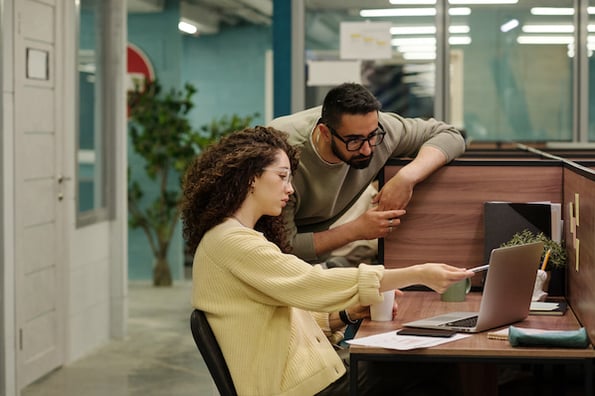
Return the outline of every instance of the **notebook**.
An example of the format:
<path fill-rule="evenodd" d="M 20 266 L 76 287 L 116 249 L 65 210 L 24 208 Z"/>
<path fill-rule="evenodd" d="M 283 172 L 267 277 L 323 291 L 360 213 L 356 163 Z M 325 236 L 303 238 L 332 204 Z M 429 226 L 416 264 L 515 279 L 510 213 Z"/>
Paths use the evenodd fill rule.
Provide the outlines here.
<path fill-rule="evenodd" d="M 403 324 L 406 327 L 449 329 L 461 332 L 475 333 L 523 320 L 528 316 L 535 281 L 543 248 L 543 242 L 536 242 L 527 244 L 493 249 L 490 255 L 489 264 L 479 312 L 452 312 Z"/>

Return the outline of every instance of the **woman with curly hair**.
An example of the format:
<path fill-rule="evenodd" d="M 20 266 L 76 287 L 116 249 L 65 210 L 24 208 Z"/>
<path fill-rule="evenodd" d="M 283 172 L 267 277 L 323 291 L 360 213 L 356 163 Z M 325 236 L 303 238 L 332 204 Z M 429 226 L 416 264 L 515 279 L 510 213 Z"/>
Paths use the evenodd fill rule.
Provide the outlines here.
<path fill-rule="evenodd" d="M 292 173 L 297 169 L 298 153 L 287 141 L 286 134 L 272 128 L 256 127 L 232 133 L 208 148 L 192 163 L 184 177 L 182 211 L 184 238 L 194 252 L 192 303 L 194 307 L 204 311 L 221 348 L 239 395 L 348 395 L 348 378 L 345 365 L 331 344 L 332 337 L 345 326 L 340 317 L 349 321 L 369 316 L 369 305 L 382 300 L 381 292 L 417 284 L 424 284 L 441 293 L 452 283 L 473 276 L 472 272 L 443 264 L 427 263 L 400 269 L 386 269 L 382 266 L 362 264 L 358 267 L 325 269 L 319 265 L 313 266 L 291 254 L 281 212 L 293 192 Z M 388 389 L 402 391 L 411 383 L 409 373 L 392 372 L 388 375 L 364 373 L 359 385 L 362 394 L 384 394 Z M 424 375 L 430 373 L 424 365 Z"/>

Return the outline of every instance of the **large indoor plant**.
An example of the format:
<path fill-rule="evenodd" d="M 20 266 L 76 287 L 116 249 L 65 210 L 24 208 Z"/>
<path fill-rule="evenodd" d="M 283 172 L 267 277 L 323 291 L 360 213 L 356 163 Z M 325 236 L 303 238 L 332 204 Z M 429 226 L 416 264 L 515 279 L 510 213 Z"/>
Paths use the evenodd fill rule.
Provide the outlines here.
<path fill-rule="evenodd" d="M 143 229 L 154 257 L 153 270 L 153 284 L 157 286 L 167 286 L 172 284 L 171 272 L 167 257 L 168 251 L 180 216 L 178 206 L 181 195 L 180 179 L 189 163 L 208 145 L 230 132 L 248 126 L 257 114 L 244 117 L 235 115 L 222 117 L 194 130 L 187 116 L 194 106 L 192 99 L 197 90 L 190 84 L 186 84 L 182 90 L 172 89 L 165 93 L 158 80 L 146 82 L 142 87 L 138 85 L 128 94 L 129 116 L 129 129 L 132 148 L 144 161 L 144 169 L 148 178 L 154 183 L 150 186 L 133 179 L 129 168 L 128 195 L 129 221 L 130 227 Z"/>

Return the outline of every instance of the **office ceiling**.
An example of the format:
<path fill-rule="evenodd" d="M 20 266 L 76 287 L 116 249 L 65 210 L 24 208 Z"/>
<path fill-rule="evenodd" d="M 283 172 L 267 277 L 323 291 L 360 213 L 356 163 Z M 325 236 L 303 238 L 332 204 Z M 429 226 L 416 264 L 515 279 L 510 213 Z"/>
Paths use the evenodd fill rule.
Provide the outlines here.
<path fill-rule="evenodd" d="M 197 20 L 208 27 L 211 33 L 217 32 L 220 26 L 232 26 L 244 24 L 270 25 L 272 20 L 273 6 L 273 0 L 180 0 L 182 17 L 186 14 L 190 15 L 190 19 Z M 389 0 L 303 0 L 307 9 L 313 11 L 317 10 L 324 11 L 324 18 L 342 18 L 347 14 L 358 18 L 360 8 L 390 8 L 395 6 L 390 4 Z M 166 0 L 127 0 L 129 13 L 148 12 L 162 12 Z M 517 10 L 537 6 L 562 6 L 571 7 L 573 2 L 569 0 L 524 0 L 510 6 Z M 485 7 L 503 7 L 491 5 Z"/>
<path fill-rule="evenodd" d="M 211 26 L 227 25 L 232 26 L 240 24 L 255 24 L 270 25 L 272 20 L 273 0 L 182 0 L 183 8 L 190 11 L 182 11 L 182 18 L 184 12 L 190 12 L 195 15 L 199 15 L 200 21 Z M 127 6 L 130 13 L 159 12 L 163 10 L 165 0 L 128 0 Z"/>

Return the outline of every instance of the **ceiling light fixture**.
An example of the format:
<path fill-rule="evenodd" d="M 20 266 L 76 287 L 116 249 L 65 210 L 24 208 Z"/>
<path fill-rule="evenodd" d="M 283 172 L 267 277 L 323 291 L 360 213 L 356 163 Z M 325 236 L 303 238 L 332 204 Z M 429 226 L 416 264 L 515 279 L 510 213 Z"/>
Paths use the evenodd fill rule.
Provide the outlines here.
<path fill-rule="evenodd" d="M 467 16 L 471 14 L 471 9 L 468 7 L 451 7 L 453 8 L 449 8 L 449 15 L 454 16 Z"/>
<path fill-rule="evenodd" d="M 434 52 L 430 52 L 426 53 L 420 52 L 419 53 L 415 52 L 416 53 L 406 52 L 408 53 L 403 53 L 403 58 L 406 60 L 432 60 L 436 58 L 436 53 Z"/>
<path fill-rule="evenodd" d="M 517 4 L 519 0 L 449 0 L 450 5 L 451 4 L 458 5 L 487 5 L 508 4 Z"/>
<path fill-rule="evenodd" d="M 515 4 L 519 2 L 519 0 L 448 0 L 449 4 L 464 5 L 470 4 L 481 5 L 505 4 Z"/>
<path fill-rule="evenodd" d="M 450 45 L 467 45 L 471 44 L 471 38 L 467 36 L 450 36 L 448 40 Z"/>
<path fill-rule="evenodd" d="M 390 17 L 413 16 L 436 16 L 436 9 L 427 7 L 428 8 L 400 8 L 378 9 L 364 9 L 360 10 L 360 17 Z M 449 9 L 449 15 L 454 16 L 465 16 L 471 14 L 471 9 L 467 7 L 454 7 Z"/>
<path fill-rule="evenodd" d="M 390 3 L 394 5 L 432 5 L 436 3 L 436 0 L 390 0 Z"/>
<path fill-rule="evenodd" d="M 403 53 L 408 52 L 436 52 L 436 45 L 400 45 L 398 46 L 397 47 L 398 51 Z"/>
<path fill-rule="evenodd" d="M 406 38 L 395 38 L 391 40 L 391 44 L 398 47 L 407 46 L 436 46 L 436 37 L 408 37 Z M 467 45 L 471 43 L 471 38 L 468 36 L 451 36 L 448 40 L 450 45 Z"/>
<path fill-rule="evenodd" d="M 183 32 L 187 34 L 193 35 L 197 34 L 198 30 L 197 26 L 191 23 L 181 19 L 180 20 L 178 24 L 178 29 Z"/>
<path fill-rule="evenodd" d="M 565 25 L 561 24 L 555 25 L 532 25 L 531 24 L 522 26 L 522 31 L 526 33 L 574 33 L 574 25 Z"/>
<path fill-rule="evenodd" d="M 418 25 L 416 26 L 395 26 L 390 28 L 390 34 L 394 35 L 431 34 L 436 34 L 436 27 L 428 25 Z M 469 26 L 463 25 L 454 25 L 449 27 L 449 33 L 454 34 L 469 34 L 470 30 Z"/>
<path fill-rule="evenodd" d="M 558 7 L 534 7 L 529 11 L 533 15 L 560 15 L 558 16 L 566 15 L 570 16 L 574 15 L 574 8 Z"/>
<path fill-rule="evenodd" d="M 391 27 L 389 32 L 393 35 L 399 35 L 422 34 L 436 34 L 436 26 L 405 26 Z"/>
<path fill-rule="evenodd" d="M 360 16 L 365 17 L 387 17 L 410 16 L 436 16 L 436 8 L 393 8 L 391 9 L 364 9 L 360 10 Z"/>
<path fill-rule="evenodd" d="M 396 38 L 391 40 L 391 44 L 394 46 L 432 46 L 436 46 L 436 37 L 415 37 L 413 38 Z"/>
<path fill-rule="evenodd" d="M 468 34 L 470 31 L 470 27 L 466 25 L 453 25 L 449 27 L 449 33 L 454 34 Z"/>
<path fill-rule="evenodd" d="M 570 44 L 574 42 L 574 38 L 571 36 L 519 36 L 516 41 L 520 44 L 536 44 L 565 45 Z"/>
<path fill-rule="evenodd" d="M 511 19 L 500 26 L 500 28 L 501 32 L 505 33 L 510 31 L 514 29 L 519 26 L 519 20 L 517 19 Z"/>

